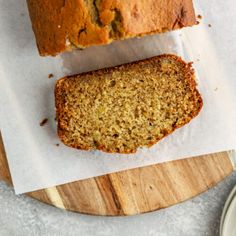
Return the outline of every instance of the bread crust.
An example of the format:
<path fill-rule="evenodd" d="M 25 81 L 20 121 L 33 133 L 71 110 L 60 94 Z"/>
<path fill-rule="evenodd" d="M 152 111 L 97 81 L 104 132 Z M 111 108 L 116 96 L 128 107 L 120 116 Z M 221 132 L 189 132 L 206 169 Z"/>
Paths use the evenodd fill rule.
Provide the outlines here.
<path fill-rule="evenodd" d="M 155 144 L 163 138 L 169 135 L 179 128 L 190 122 L 193 118 L 197 116 L 201 110 L 203 106 L 203 101 L 201 96 L 199 92 L 196 87 L 197 85 L 195 78 L 194 70 L 192 67 L 192 63 L 186 63 L 179 57 L 175 55 L 167 54 L 162 54 L 164 55 L 157 56 L 147 59 L 114 67 L 106 68 L 77 75 L 69 76 L 59 79 L 56 84 L 55 89 L 55 101 L 57 117 L 58 125 L 58 135 L 62 142 L 67 146 L 83 150 L 94 150 L 94 148 L 88 146 L 84 146 L 80 144 L 76 144 L 70 145 L 66 142 L 64 127 L 64 125 L 62 121 L 61 116 L 64 112 L 63 107 L 63 93 L 64 89 L 63 84 L 64 80 L 76 77 L 79 81 L 79 78 L 86 74 L 93 75 L 99 74 L 108 73 L 121 68 L 122 66 L 122 69 L 134 64 L 138 64 L 144 62 L 150 62 L 157 59 L 167 59 L 169 58 L 179 62 L 183 70 L 184 78 L 188 83 L 191 91 L 194 96 L 195 100 L 198 105 L 198 109 L 191 115 L 190 119 L 185 121 L 182 125 L 174 125 L 172 131 L 166 134 L 161 138 L 156 137 L 155 141 L 150 141 L 147 146 L 150 147 Z M 108 150 L 103 146 L 96 146 L 96 149 L 106 152 L 110 153 L 114 153 L 114 151 Z M 138 149 L 131 149 L 129 150 L 127 149 L 123 152 L 119 152 L 117 153 L 128 154 L 135 153 Z"/>
<path fill-rule="evenodd" d="M 96 45 L 108 44 L 114 40 L 159 33 L 179 29 L 186 26 L 192 26 L 196 24 L 196 20 L 192 0 L 130 0 L 128 1 L 118 0 L 38 0 L 27 0 L 29 12 L 39 52 L 41 56 L 45 56 L 50 55 L 54 56 L 62 52 L 71 50 L 75 48 L 83 48 Z"/>

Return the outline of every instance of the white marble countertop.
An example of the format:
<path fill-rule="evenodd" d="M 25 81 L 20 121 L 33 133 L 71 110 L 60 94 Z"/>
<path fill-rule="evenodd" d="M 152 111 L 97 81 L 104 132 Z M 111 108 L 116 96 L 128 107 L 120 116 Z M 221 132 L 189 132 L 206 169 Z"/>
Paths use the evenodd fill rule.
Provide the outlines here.
<path fill-rule="evenodd" d="M 94 236 L 99 235 L 103 236 L 110 235 L 114 236 L 122 235 L 149 236 L 153 235 L 164 236 L 196 236 L 214 236 L 218 235 L 220 218 L 224 203 L 231 190 L 236 183 L 236 171 L 222 182 L 210 190 L 193 199 L 172 207 L 154 212 L 136 216 L 128 217 L 98 217 L 79 214 L 64 211 L 44 204 L 25 196 L 15 196 L 11 187 L 7 187 L 3 182 L 0 182 L 0 236 L 31 236 L 38 235 L 47 236 L 55 235 L 66 236 L 81 235 L 85 236 L 89 235 Z"/>

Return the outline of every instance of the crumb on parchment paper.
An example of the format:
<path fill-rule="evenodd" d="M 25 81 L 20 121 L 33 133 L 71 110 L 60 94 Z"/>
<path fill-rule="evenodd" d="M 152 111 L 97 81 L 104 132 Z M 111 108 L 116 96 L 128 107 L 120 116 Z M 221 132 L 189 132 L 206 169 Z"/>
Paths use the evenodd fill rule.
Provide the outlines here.
<path fill-rule="evenodd" d="M 200 21 L 202 19 L 202 15 L 198 14 L 197 17 Z"/>
<path fill-rule="evenodd" d="M 53 78 L 54 76 L 51 72 L 48 76 L 49 79 Z"/>
<path fill-rule="evenodd" d="M 48 120 L 49 119 L 45 118 L 40 122 L 40 126 L 44 126 L 48 121 Z"/>

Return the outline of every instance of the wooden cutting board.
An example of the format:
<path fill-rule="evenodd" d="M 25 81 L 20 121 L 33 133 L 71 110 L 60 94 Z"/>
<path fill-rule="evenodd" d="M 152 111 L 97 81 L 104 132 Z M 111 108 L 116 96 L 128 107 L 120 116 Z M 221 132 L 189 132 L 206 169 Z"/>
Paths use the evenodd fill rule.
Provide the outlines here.
<path fill-rule="evenodd" d="M 61 208 L 72 211 L 89 214 L 98 215 L 110 215 L 114 216 L 139 214 L 156 210 L 170 206 L 179 203 L 195 196 L 211 188 L 230 174 L 234 169 L 227 152 L 208 155 L 160 164 L 150 166 L 106 175 L 99 177 L 79 181 L 38 191 L 33 192 L 26 194 L 42 202 Z M 11 184 L 11 178 L 1 137 L 0 138 L 0 178 Z"/>

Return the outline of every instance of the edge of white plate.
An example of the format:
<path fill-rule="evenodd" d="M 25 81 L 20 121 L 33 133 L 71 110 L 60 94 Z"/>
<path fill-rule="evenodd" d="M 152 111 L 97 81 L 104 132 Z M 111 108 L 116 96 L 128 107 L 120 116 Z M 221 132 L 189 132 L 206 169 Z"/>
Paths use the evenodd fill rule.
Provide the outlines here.
<path fill-rule="evenodd" d="M 223 230 L 223 226 L 226 214 L 230 205 L 232 201 L 235 196 L 236 192 L 236 186 L 234 186 L 234 187 L 231 191 L 228 197 L 227 198 L 226 202 L 225 202 L 221 216 L 220 223 L 220 236 L 222 236 Z"/>
<path fill-rule="evenodd" d="M 227 227 L 227 226 L 232 219 L 230 219 L 231 216 L 233 211 L 235 210 L 236 206 L 236 198 L 235 195 L 231 202 L 226 213 L 225 218 L 222 229 L 222 236 L 228 236 L 232 234 L 227 234 L 227 230 L 230 230 Z"/>

